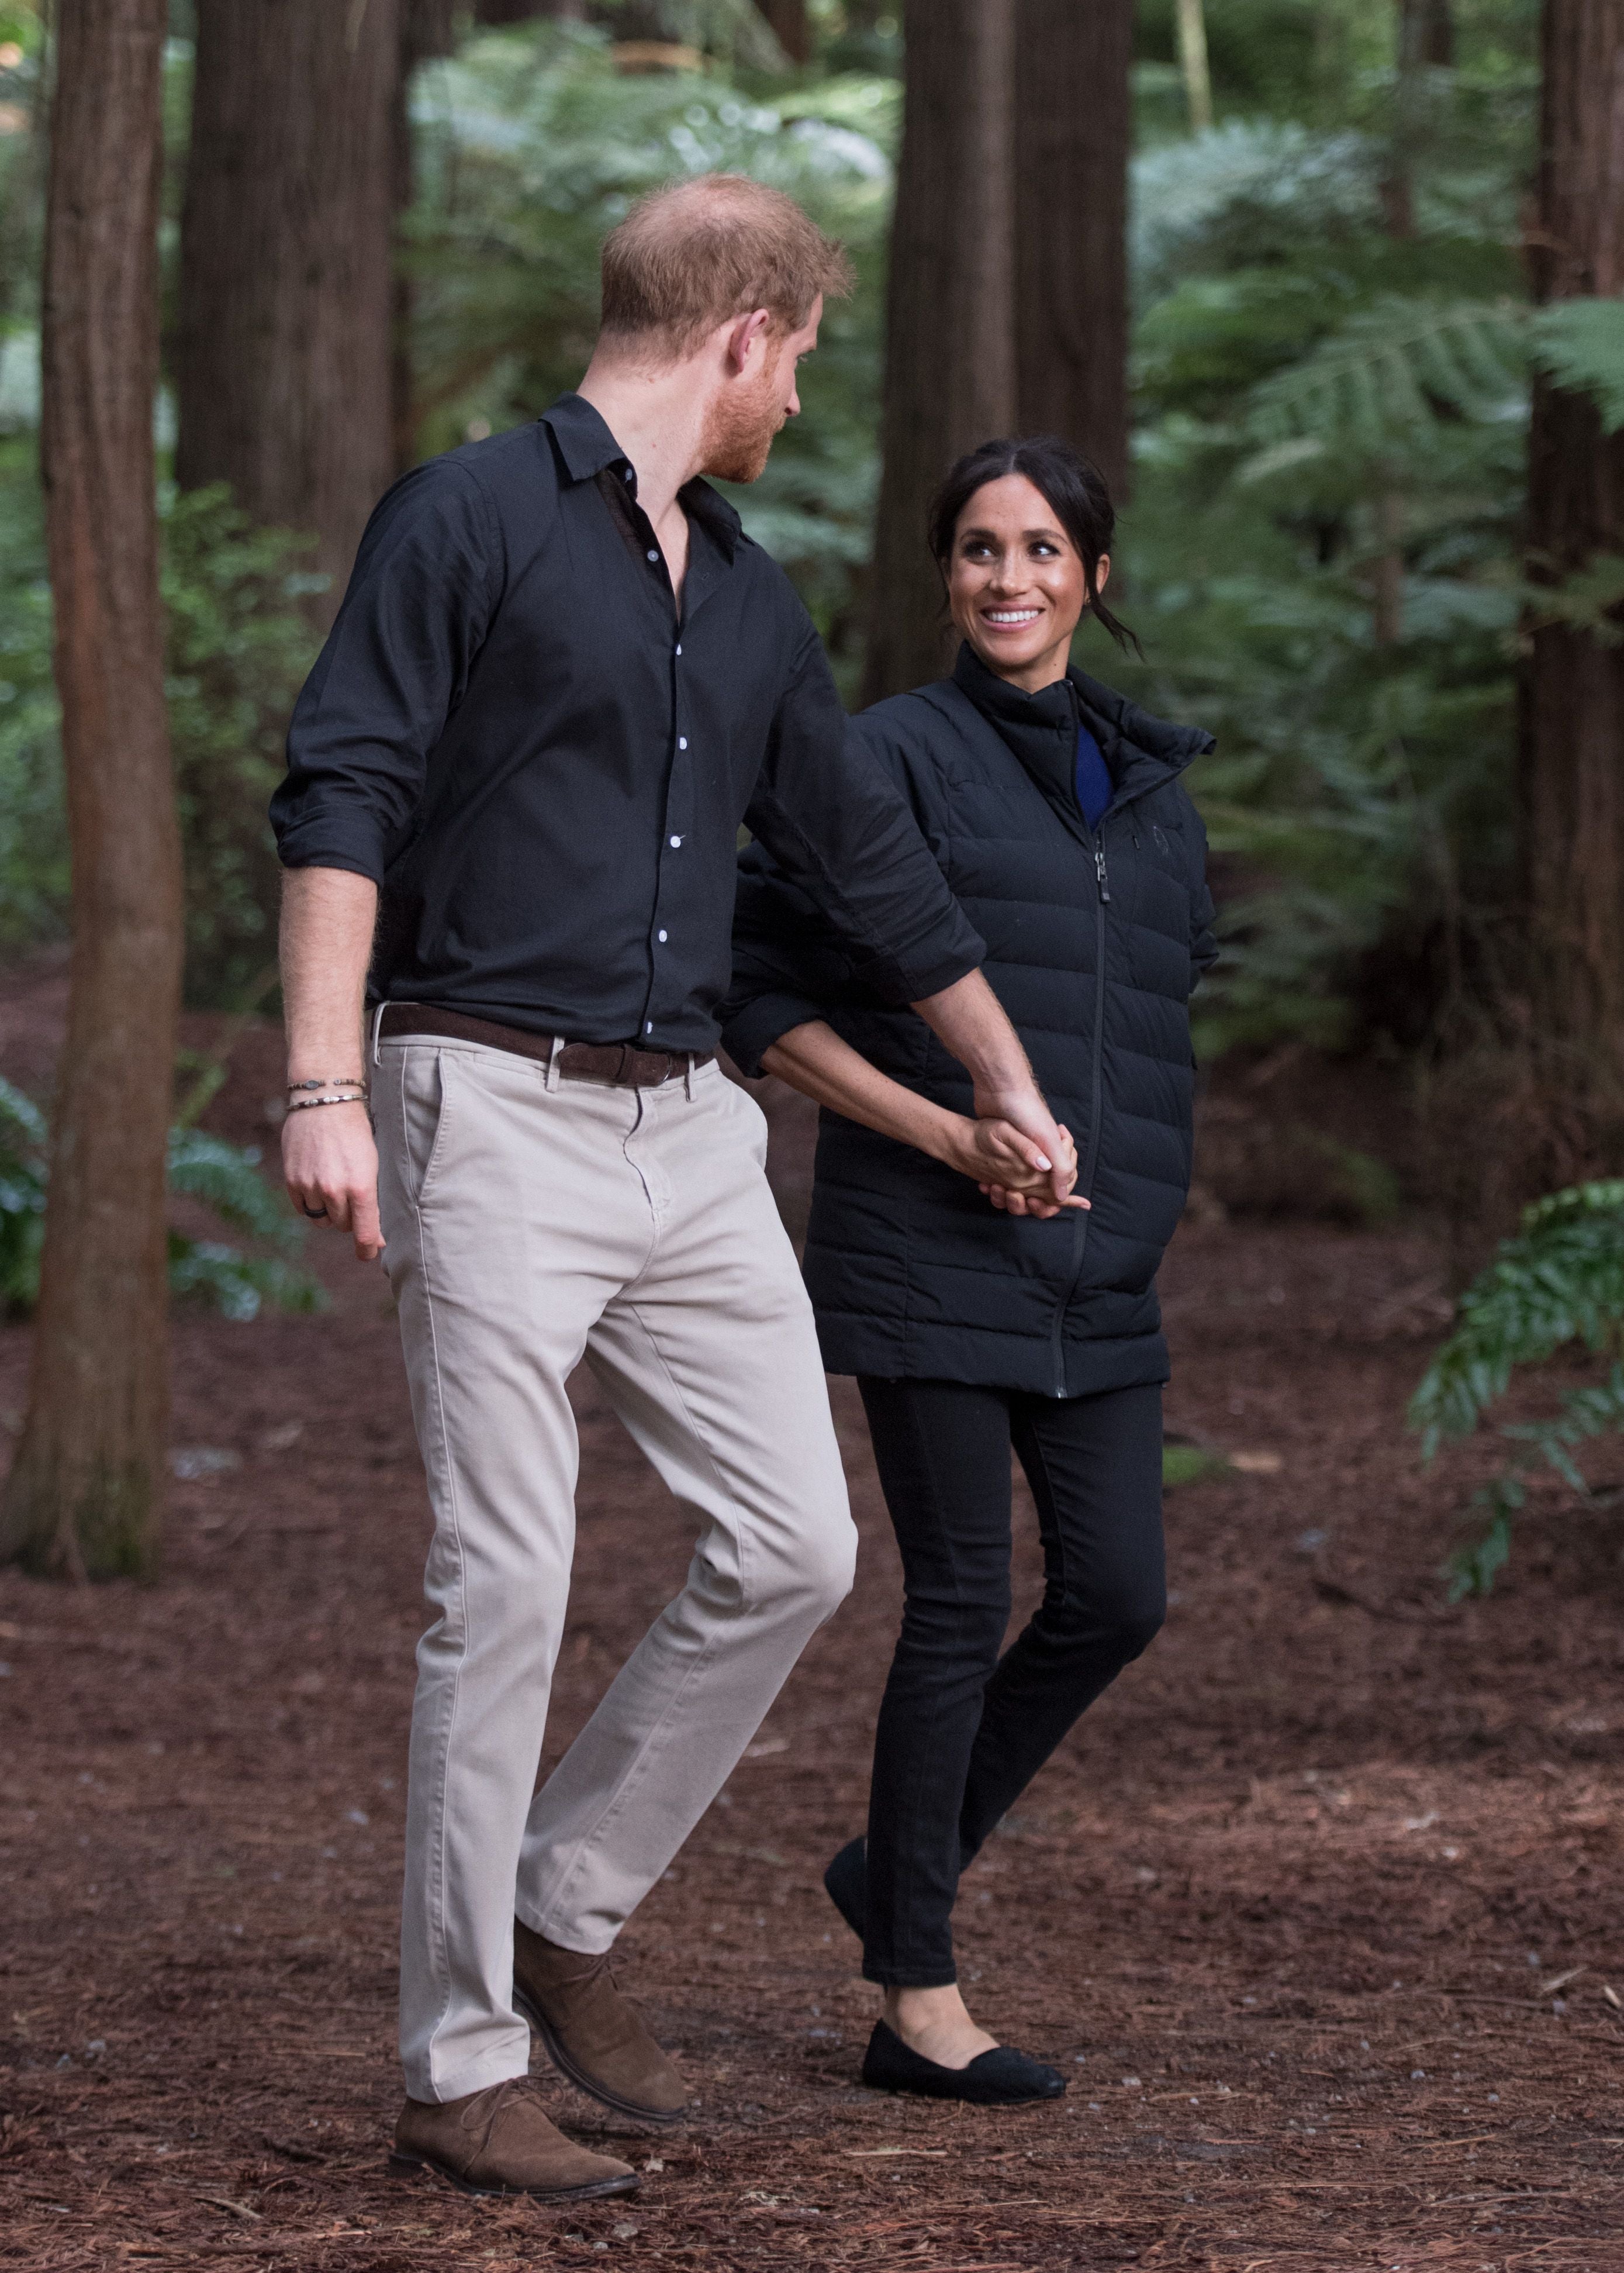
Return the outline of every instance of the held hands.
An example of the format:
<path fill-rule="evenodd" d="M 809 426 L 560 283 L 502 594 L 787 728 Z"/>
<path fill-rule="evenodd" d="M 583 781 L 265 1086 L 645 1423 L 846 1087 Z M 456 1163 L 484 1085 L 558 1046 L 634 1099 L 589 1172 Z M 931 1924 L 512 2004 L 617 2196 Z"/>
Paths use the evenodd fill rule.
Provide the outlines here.
<path fill-rule="evenodd" d="M 1072 1196 L 1079 1167 L 1070 1132 L 1051 1122 L 1054 1133 L 1047 1151 L 1007 1117 L 958 1120 L 950 1157 L 953 1167 L 974 1180 L 996 1208 L 1013 1215 L 1051 1219 L 1067 1208 L 1089 1208 L 1089 1200 Z"/>
<path fill-rule="evenodd" d="M 326 1227 L 352 1234 L 356 1259 L 370 1263 L 381 1254 L 384 1245 L 377 1198 L 378 1156 L 366 1106 L 357 1102 L 291 1111 L 283 1124 L 281 1142 L 285 1179 L 292 1201 L 303 1215 Z"/>

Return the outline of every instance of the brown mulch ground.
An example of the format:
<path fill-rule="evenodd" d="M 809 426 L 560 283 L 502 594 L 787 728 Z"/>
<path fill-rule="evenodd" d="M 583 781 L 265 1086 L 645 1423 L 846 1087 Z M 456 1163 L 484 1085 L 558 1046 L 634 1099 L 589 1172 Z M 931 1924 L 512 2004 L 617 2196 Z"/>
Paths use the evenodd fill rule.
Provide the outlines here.
<path fill-rule="evenodd" d="M 331 1312 L 236 1327 L 191 1313 L 177 1324 L 175 1489 L 162 1581 L 74 1592 L 0 1575 L 0 2263 L 41 2269 L 236 2262 L 303 2273 L 495 2273 L 539 2264 L 1006 2271 L 1019 2268 L 1624 2269 L 1618 1869 L 1623 1810 L 1620 1523 L 1550 1503 L 1524 1527 L 1512 1581 L 1491 1602 L 1449 1610 L 1436 1581 L 1463 1473 L 1422 1477 L 1400 1414 L 1441 1316 L 1440 1253 L 1426 1233 L 1216 1221 L 1186 1226 L 1165 1273 L 1175 1428 L 1252 1460 L 1250 1472 L 1182 1489 L 1168 1503 L 1173 1602 L 1166 1633 L 1089 1718 L 966 1880 L 958 1926 L 972 2005 L 992 2025 L 1072 2076 L 1059 2106 L 995 2114 L 897 2102 L 863 2091 L 856 2074 L 876 1999 L 818 1882 L 823 1859 L 862 1822 L 869 1734 L 897 1611 L 897 1570 L 850 1385 L 834 1391 L 864 1544 L 857 1596 L 812 1647 L 740 1770 L 625 1937 L 625 1970 L 694 2082 L 696 2115 L 679 2133 L 625 2142 L 648 2175 L 635 2202 L 561 2211 L 477 2202 L 383 2171 L 398 2091 L 391 2046 L 405 1738 L 426 1510 L 384 1282 L 327 1256 Z M 682 1521 L 587 1385 L 580 1556 L 548 1751 L 556 1756 L 685 1566 Z M 215 1120 L 244 1134 L 280 1078 L 273 1039 L 251 1033 Z M 39 994 L 16 1000 L 0 1061 L 15 1073 L 49 1050 Z M 0 1418 L 23 1401 L 25 1335 L 0 1334 Z M 583 2136 L 620 2135 L 560 2086 L 558 2115 Z M 799 1174 L 799 1114 L 781 1108 L 787 1175 Z"/>

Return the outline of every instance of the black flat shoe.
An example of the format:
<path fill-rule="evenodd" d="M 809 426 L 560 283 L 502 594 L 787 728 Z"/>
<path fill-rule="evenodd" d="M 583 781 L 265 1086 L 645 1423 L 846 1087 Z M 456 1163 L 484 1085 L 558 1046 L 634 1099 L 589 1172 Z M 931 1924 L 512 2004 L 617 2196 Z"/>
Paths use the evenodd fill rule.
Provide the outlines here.
<path fill-rule="evenodd" d="M 865 1838 L 857 1837 L 841 1849 L 826 1869 L 823 1882 L 829 1897 L 852 1932 L 861 1939 L 864 1933 L 866 1892 Z"/>
<path fill-rule="evenodd" d="M 943 2067 L 914 2052 L 883 2022 L 877 2022 L 863 2063 L 862 2082 L 872 2089 L 992 2105 L 1014 2105 L 1058 2098 L 1066 2091 L 1066 2079 L 1057 2071 L 1010 2047 L 1001 2046 L 979 2055 L 961 2070 Z"/>

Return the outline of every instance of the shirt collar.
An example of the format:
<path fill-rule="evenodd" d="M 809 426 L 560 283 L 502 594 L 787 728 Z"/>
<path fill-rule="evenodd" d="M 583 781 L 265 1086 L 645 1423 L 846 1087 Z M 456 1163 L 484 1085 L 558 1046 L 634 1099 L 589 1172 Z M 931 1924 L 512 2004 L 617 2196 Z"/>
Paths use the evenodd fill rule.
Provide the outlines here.
<path fill-rule="evenodd" d="M 570 392 L 560 396 L 543 415 L 542 423 L 548 427 L 565 469 L 573 483 L 591 480 L 606 469 L 623 469 L 631 463 L 599 411 L 577 393 Z M 683 486 L 677 496 L 685 511 L 703 526 L 731 564 L 743 527 L 736 510 L 704 480 L 697 477 Z"/>

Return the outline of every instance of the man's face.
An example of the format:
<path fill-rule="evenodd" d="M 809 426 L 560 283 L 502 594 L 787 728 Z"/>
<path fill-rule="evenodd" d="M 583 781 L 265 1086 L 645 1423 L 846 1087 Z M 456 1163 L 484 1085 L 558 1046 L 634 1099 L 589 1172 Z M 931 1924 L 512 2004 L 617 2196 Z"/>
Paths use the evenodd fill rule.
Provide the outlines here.
<path fill-rule="evenodd" d="M 727 382 L 713 401 L 702 438 L 703 471 L 722 480 L 752 483 L 765 470 L 773 441 L 789 417 L 798 414 L 800 407 L 797 387 L 797 369 L 800 357 L 815 349 L 823 303 L 820 296 L 814 304 L 805 324 L 793 332 L 763 331 L 756 343 L 749 368 Z"/>

